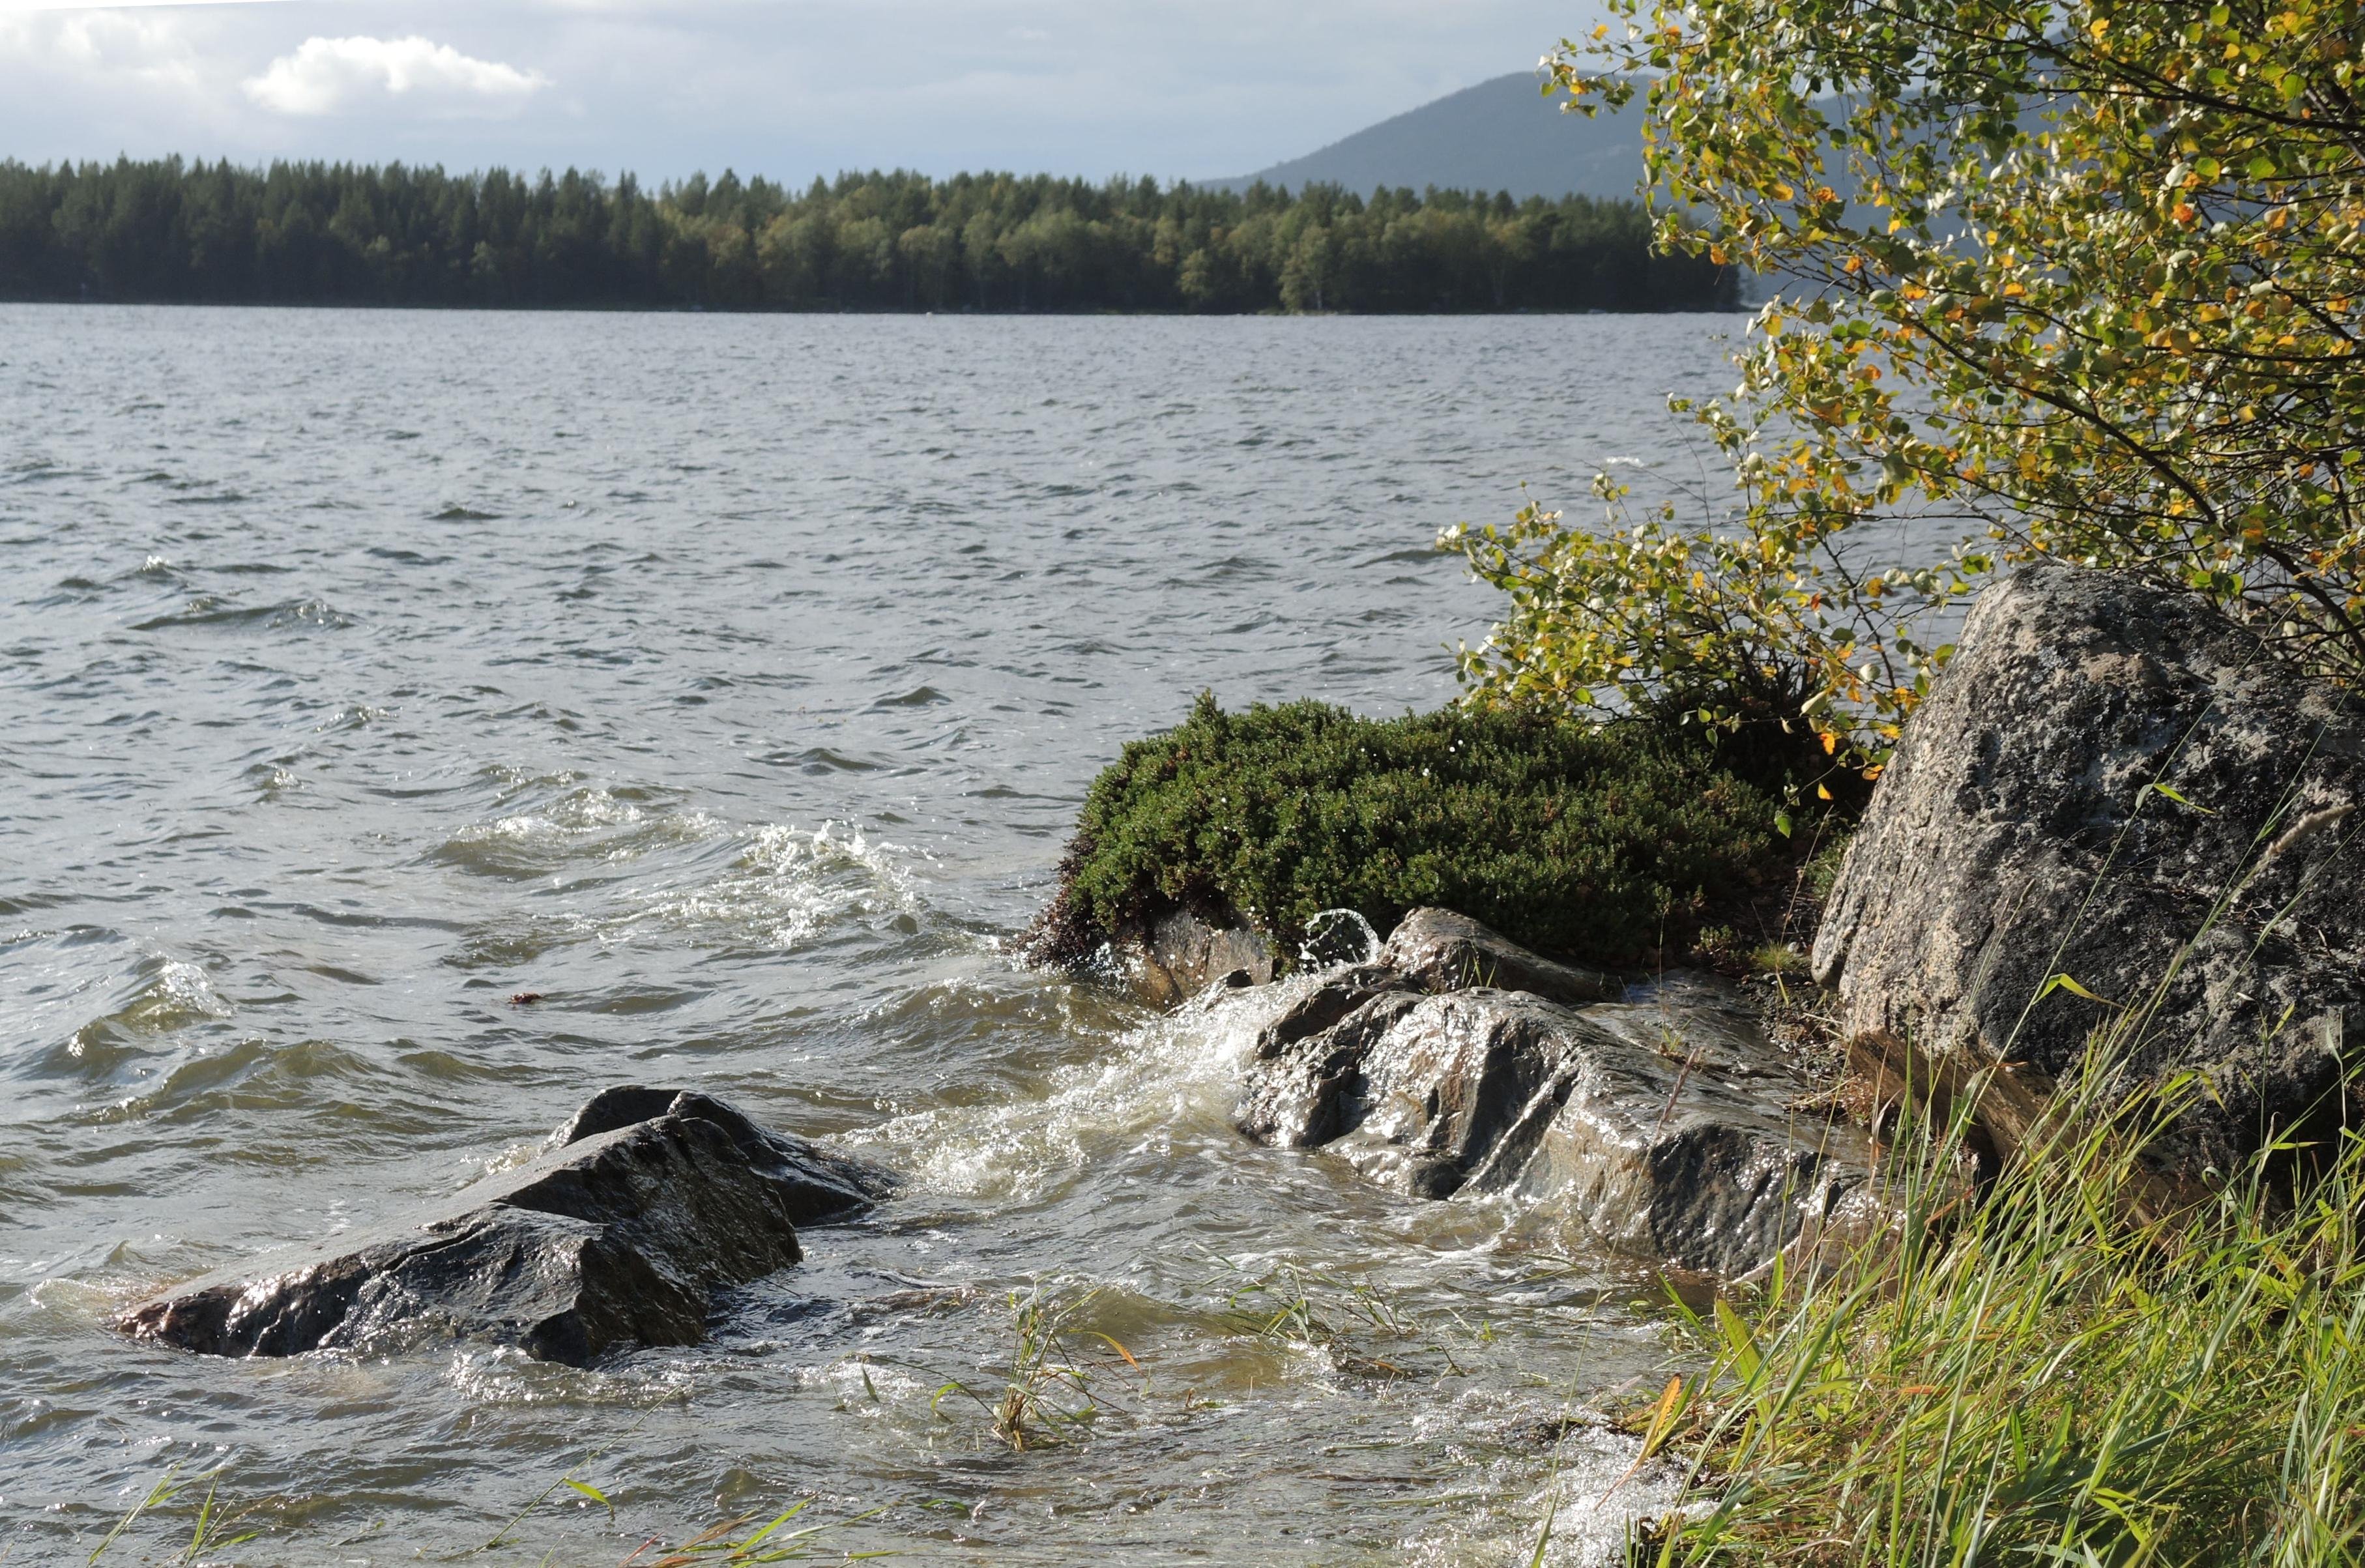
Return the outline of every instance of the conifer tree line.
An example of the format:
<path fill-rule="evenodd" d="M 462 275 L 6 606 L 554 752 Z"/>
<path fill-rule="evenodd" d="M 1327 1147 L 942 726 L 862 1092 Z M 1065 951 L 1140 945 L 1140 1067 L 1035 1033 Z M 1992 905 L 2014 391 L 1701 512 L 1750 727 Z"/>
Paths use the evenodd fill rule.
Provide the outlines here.
<path fill-rule="evenodd" d="M 0 299 L 19 300 L 537 308 L 1035 311 L 1361 312 L 1718 308 L 1736 302 L 1734 273 L 1702 257 L 1653 254 L 1649 218 L 1638 202 L 1382 189 L 1365 196 L 1329 185 L 1232 192 L 1138 181 L 1093 182 L 985 173 L 940 180 L 912 173 L 846 174 L 802 191 L 728 173 L 656 188 L 580 171 L 450 174 L 441 169 L 280 162 L 262 170 L 176 159 L 39 166 L 0 162 Z"/>

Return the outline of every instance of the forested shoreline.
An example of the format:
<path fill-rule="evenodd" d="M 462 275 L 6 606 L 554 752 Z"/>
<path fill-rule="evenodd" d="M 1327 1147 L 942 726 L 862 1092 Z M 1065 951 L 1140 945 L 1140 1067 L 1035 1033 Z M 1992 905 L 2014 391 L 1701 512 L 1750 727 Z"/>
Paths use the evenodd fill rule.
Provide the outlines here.
<path fill-rule="evenodd" d="M 911 173 L 848 174 L 795 192 L 764 178 L 698 177 L 656 189 L 584 171 L 451 174 L 440 169 L 279 162 L 261 170 L 173 160 L 48 166 L 0 162 L 0 300 L 438 307 L 868 310 L 1289 312 L 1627 311 L 1732 308 L 1736 274 L 1698 257 L 1652 253 L 1650 218 L 1639 202 L 1526 199 L 1450 191 L 1224 190 L 990 174 L 939 180 Z"/>

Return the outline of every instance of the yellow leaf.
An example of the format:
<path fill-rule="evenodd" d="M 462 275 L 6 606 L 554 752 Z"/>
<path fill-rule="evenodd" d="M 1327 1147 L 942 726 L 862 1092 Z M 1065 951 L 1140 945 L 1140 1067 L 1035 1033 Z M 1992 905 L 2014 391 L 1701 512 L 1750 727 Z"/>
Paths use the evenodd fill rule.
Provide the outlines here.
<path fill-rule="evenodd" d="M 1683 1394 L 1683 1381 L 1679 1375 L 1671 1378 L 1654 1409 L 1651 1423 L 1646 1432 L 1640 1458 L 1647 1459 L 1660 1445 L 1672 1428 L 1674 1418 L 1679 1408 Z"/>

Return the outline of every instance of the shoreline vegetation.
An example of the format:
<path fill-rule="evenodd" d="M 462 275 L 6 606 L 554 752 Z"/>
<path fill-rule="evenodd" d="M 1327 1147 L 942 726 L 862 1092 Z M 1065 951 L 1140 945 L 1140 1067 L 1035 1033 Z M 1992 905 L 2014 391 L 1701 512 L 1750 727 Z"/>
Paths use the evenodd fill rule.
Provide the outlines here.
<path fill-rule="evenodd" d="M 1641 203 L 1438 190 L 1217 189 L 1120 179 L 1104 183 L 990 173 L 937 180 L 909 172 L 851 174 L 801 190 L 727 172 L 656 187 L 582 171 L 449 174 L 441 169 L 281 162 L 258 169 L 173 159 L 36 166 L 0 161 L 0 302 L 991 313 L 1361 314 L 1722 310 L 1738 307 L 1738 272 L 1703 256 L 1654 252 L 1651 217 Z"/>
<path fill-rule="evenodd" d="M 1937 17 L 1821 0 L 1610 0 L 1608 21 L 1546 62 L 1577 109 L 1642 104 L 1659 243 L 1770 281 L 1726 398 L 1674 402 L 1728 460 L 1732 488 L 1645 505 L 1606 473 L 1585 523 L 1541 508 L 1439 541 L 1506 599 L 1495 633 L 1462 655 L 1466 711 L 1768 743 L 1767 807 L 1826 809 L 1815 830 L 1850 837 L 1810 954 L 1756 954 L 1839 1079 L 1786 1109 L 1865 1140 L 1868 1223 L 1673 1298 L 1672 1377 L 1618 1417 L 1677 1486 L 1677 1506 L 1629 1536 L 1630 1565 L 2365 1562 L 2365 1075 L 2352 1051 L 2365 1015 L 2365 938 L 2353 897 L 2365 815 L 2365 10 L 2323 0 L 2256 7 L 1973 0 Z M 1458 1004 L 1500 1026 L 1419 1029 L 1453 1010 L 1382 976 L 1283 1016 L 1259 1037 L 1258 1058 L 1294 1067 L 1275 1142 L 1323 1148 L 1354 1117 L 1351 1166 L 1467 1152 L 1479 1121 L 1527 1129 L 1554 1056 L 1519 1045 L 1583 1021 L 1500 995 Z M 1255 842 L 1217 781 L 1138 787 L 1135 748 L 1093 790 L 1054 911 L 1087 909 L 1123 950 L 1128 898 L 1189 901 L 1193 877 L 1283 890 L 1239 912 L 1281 941 L 1295 910 L 1362 902 L 1360 826 L 1307 831 L 1277 815 Z M 1576 945 L 1532 920 L 1555 890 L 1540 877 L 1478 890 L 1536 941 Z M 1506 838 L 1474 812 L 1463 849 L 1511 864 L 1546 836 L 1532 809 Z M 1571 1183 L 1593 1222 L 1631 1216 L 1632 1193 Z M 1299 763 L 1259 756 L 1246 776 L 1299 782 Z M 1620 846 L 1638 884 L 1653 881 L 1649 844 Z M 1660 846 L 1661 871 L 1699 857 L 1681 834 Z"/>
<path fill-rule="evenodd" d="M 1785 834 L 1778 794 L 1732 770 L 1706 738 L 1638 722 L 1595 728 L 1539 712 L 1460 707 L 1379 721 L 1309 700 L 1227 713 L 1205 692 L 1181 727 L 1134 745 L 1095 781 L 1082 811 L 1055 898 L 1029 937 L 1039 960 L 1087 968 L 1104 948 L 1138 942 L 1167 913 L 1181 911 L 1217 927 L 1250 925 L 1284 958 L 1306 946 L 1320 919 L 1347 910 L 1383 934 L 1420 906 L 1450 907 L 1553 959 L 1641 972 L 1730 937 L 1794 890 L 1803 840 Z"/>

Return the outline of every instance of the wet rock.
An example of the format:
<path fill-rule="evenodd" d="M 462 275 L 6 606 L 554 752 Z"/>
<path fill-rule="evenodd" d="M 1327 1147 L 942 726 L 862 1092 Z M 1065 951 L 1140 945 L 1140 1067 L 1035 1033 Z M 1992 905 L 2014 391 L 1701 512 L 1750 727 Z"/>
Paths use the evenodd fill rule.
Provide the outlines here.
<path fill-rule="evenodd" d="M 1546 959 L 1508 940 L 1474 919 L 1444 909 L 1416 909 L 1400 923 L 1378 958 L 1378 963 L 1432 991 L 1451 991 L 1479 985 L 1530 993 L 1570 1003 L 1613 1000 L 1623 994 L 1624 984 L 1612 977 Z"/>
<path fill-rule="evenodd" d="M 2180 1183 L 2230 1168 L 2274 1130 L 2338 1109 L 2343 1044 L 2365 1020 L 2365 900 L 2358 896 L 2365 791 L 2365 715 L 2348 696 L 2273 663 L 2254 637 L 2196 599 L 2109 574 L 2044 566 L 2022 570 L 1987 592 L 1967 620 L 1951 666 L 1909 729 L 1847 853 L 1812 954 L 1817 979 L 1838 989 L 1845 1021 L 1877 1070 L 1975 1097 L 1979 1131 L 2008 1157 L 2058 1081 L 2080 1070 L 2098 1026 L 2117 1025 L 2108 1089 L 2124 1093 L 2190 1070 L 2202 1090 L 2154 1155 L 2159 1171 Z M 2066 974 L 2099 1002 L 2047 981 Z"/>
<path fill-rule="evenodd" d="M 1859 1133 L 1788 1109 L 1810 1086 L 1765 1040 L 1750 1004 L 1711 977 L 1674 976 L 1624 1002 L 1575 1006 L 1543 994 L 1466 982 L 1474 974 L 1540 976 L 1568 992 L 1550 964 L 1462 917 L 1427 910 L 1409 916 L 1377 964 L 1342 971 L 1293 1002 L 1259 1036 L 1235 1120 L 1247 1136 L 1273 1146 L 1325 1148 L 1371 1180 L 1418 1198 L 1502 1195 L 1558 1206 L 1602 1245 L 1705 1273 L 1745 1277 L 1783 1253 L 1865 1236 L 1888 1215 L 1870 1189 L 1868 1151 Z M 1501 961 L 1474 969 L 1452 954 L 1456 943 Z"/>
<path fill-rule="evenodd" d="M 356 1347 L 389 1331 L 419 1326 L 515 1343 L 537 1358 L 582 1365 L 613 1345 L 686 1345 L 702 1339 L 712 1293 L 800 1261 L 797 1226 L 845 1215 L 891 1190 L 888 1174 L 757 1126 L 729 1106 L 702 1094 L 632 1087 L 603 1092 L 557 1130 L 536 1159 L 467 1188 L 411 1225 L 381 1228 L 306 1254 L 199 1278 L 131 1311 L 119 1325 L 129 1334 L 207 1354 L 285 1357 L 320 1348 Z"/>
<path fill-rule="evenodd" d="M 895 1179 L 883 1170 L 831 1151 L 808 1139 L 763 1128 L 726 1103 L 699 1092 L 622 1085 L 597 1095 L 545 1140 L 545 1151 L 557 1150 L 594 1137 L 668 1115 L 695 1117 L 722 1127 L 751 1167 L 764 1171 L 779 1186 L 792 1223 L 810 1224 L 835 1217 L 891 1195 Z"/>
<path fill-rule="evenodd" d="M 1284 1047 L 1329 1029 L 1383 995 L 1418 996 L 1425 989 L 1410 978 L 1380 965 L 1354 967 L 1329 976 L 1289 1005 L 1260 1033 L 1257 1052 L 1260 1058 L 1269 1058 Z"/>
<path fill-rule="evenodd" d="M 1249 985 L 1269 984 L 1276 975 L 1276 957 L 1268 940 L 1242 921 L 1212 922 L 1188 911 L 1176 909 L 1157 918 L 1137 942 L 1127 944 L 1126 964 L 1137 986 L 1152 1003 L 1172 1007 L 1194 995 L 1220 978 L 1228 985 L 1233 975 L 1246 975 Z"/>
<path fill-rule="evenodd" d="M 1373 1044 L 1404 1014 L 1422 1000 L 1418 991 L 1405 990 L 1311 996 L 1318 1005 L 1310 1011 L 1301 1002 L 1261 1034 L 1247 1087 L 1234 1117 L 1237 1127 L 1255 1140 L 1276 1147 L 1314 1148 L 1328 1143 L 1353 1126 L 1362 1104 L 1362 1068 Z M 1356 1002 L 1326 1023 L 1321 1021 L 1338 1000 Z"/>

